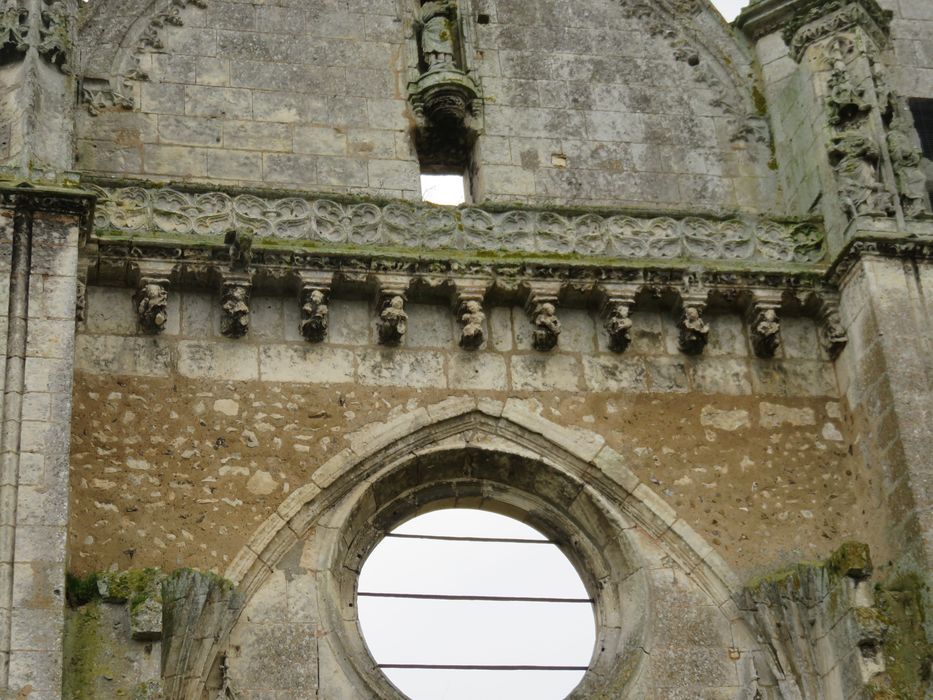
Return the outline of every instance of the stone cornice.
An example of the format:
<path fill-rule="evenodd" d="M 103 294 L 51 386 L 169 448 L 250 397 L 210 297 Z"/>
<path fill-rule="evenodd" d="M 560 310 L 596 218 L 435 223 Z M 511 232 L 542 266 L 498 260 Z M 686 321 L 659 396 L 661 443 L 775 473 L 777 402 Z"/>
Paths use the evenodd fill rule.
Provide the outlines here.
<path fill-rule="evenodd" d="M 835 287 L 842 286 L 850 272 L 862 258 L 873 256 L 915 260 L 927 263 L 933 263 L 933 235 L 906 237 L 899 235 L 868 233 L 860 233 L 854 237 L 836 259 L 826 275 L 827 282 Z"/>
<path fill-rule="evenodd" d="M 36 186 L 29 183 L 11 183 L 0 184 L 0 206 L 21 211 L 39 211 L 60 214 L 71 215 L 79 219 L 82 236 L 87 238 L 93 230 L 96 197 L 95 193 L 80 189 L 48 186 Z"/>

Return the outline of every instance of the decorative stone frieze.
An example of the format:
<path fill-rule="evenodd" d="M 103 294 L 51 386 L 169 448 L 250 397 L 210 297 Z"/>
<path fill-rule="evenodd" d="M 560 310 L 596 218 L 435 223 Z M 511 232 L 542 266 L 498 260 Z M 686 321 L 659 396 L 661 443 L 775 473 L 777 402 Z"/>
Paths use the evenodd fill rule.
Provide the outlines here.
<path fill-rule="evenodd" d="M 779 315 L 782 302 L 781 293 L 777 291 L 766 291 L 756 290 L 753 294 L 749 312 L 749 332 L 753 349 L 757 356 L 763 358 L 772 358 L 781 344 L 781 329 Z"/>
<path fill-rule="evenodd" d="M 248 333 L 250 321 L 250 309 L 249 305 L 252 286 L 249 275 L 229 274 L 222 280 L 221 291 L 222 314 L 221 319 L 221 333 L 225 336 L 231 338 L 240 338 Z"/>
<path fill-rule="evenodd" d="M 145 234 L 161 233 L 173 236 L 221 236 L 231 229 L 253 232 L 258 239 L 273 238 L 337 245 L 518 252 L 638 259 L 679 259 L 753 261 L 765 264 L 812 264 L 825 260 L 824 231 L 814 222 L 788 222 L 749 218 L 723 220 L 712 218 L 660 216 L 651 218 L 621 214 L 590 213 L 573 216 L 542 210 L 489 211 L 474 207 L 452 209 L 395 202 L 383 205 L 367 202 L 344 204 L 324 199 L 258 197 L 251 194 L 199 193 L 163 188 L 126 187 L 107 190 L 100 188 L 95 222 L 98 230 Z"/>
<path fill-rule="evenodd" d="M 602 285 L 600 291 L 605 295 L 602 310 L 604 321 L 604 327 L 609 337 L 611 350 L 620 353 L 624 352 L 631 343 L 631 330 L 634 322 L 629 318 L 630 311 L 635 302 L 635 298 L 638 288 L 633 285 Z"/>
<path fill-rule="evenodd" d="M 532 344 L 535 350 L 545 352 L 550 351 L 557 346 L 561 330 L 561 324 L 557 316 L 558 298 L 560 286 L 552 283 L 531 284 L 525 307 L 528 316 L 535 328 L 532 337 Z"/>
<path fill-rule="evenodd" d="M 314 343 L 322 342 L 326 337 L 329 325 L 329 314 L 328 301 L 333 275 L 329 273 L 300 273 L 301 285 L 299 295 L 300 311 L 301 311 L 299 327 L 302 336 L 308 341 Z"/>
<path fill-rule="evenodd" d="M 157 277 L 141 276 L 138 289 L 134 298 L 134 303 L 140 328 L 145 332 L 155 334 L 162 332 L 167 321 L 167 311 L 169 280 L 164 277 Z"/>
<path fill-rule="evenodd" d="M 679 347 L 682 352 L 689 355 L 698 355 L 702 353 L 708 342 L 710 330 L 710 326 L 703 319 L 703 314 L 707 303 L 705 294 L 693 294 L 687 293 L 681 299 L 681 308 L 679 324 Z"/>

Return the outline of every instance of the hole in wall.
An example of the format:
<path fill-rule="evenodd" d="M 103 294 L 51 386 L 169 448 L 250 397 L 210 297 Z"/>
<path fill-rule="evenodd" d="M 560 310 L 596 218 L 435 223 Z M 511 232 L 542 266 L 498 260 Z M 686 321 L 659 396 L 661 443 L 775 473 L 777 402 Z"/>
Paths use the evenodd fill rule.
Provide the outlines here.
<path fill-rule="evenodd" d="M 366 643 L 383 673 L 411 700 L 474 700 L 561 700 L 578 685 L 590 663 L 595 643 L 594 605 L 578 573 L 556 544 L 528 525 L 498 513 L 460 508 L 437 510 L 417 517 L 394 529 L 376 546 L 363 565 L 358 584 L 359 621 Z"/>
<path fill-rule="evenodd" d="M 421 183 L 422 201 L 442 205 L 458 205 L 466 202 L 466 183 L 464 175 L 448 174 L 421 174 Z"/>
<path fill-rule="evenodd" d="M 477 23 L 481 25 L 488 25 L 490 22 L 490 15 L 485 13 L 480 13 L 477 17 Z"/>

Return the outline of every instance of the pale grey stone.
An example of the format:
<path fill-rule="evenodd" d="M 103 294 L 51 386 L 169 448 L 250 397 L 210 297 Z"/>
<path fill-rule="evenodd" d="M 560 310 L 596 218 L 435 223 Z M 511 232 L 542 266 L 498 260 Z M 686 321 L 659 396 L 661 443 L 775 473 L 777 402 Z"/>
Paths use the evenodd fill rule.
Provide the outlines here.
<path fill-rule="evenodd" d="M 453 334 L 454 315 L 450 309 L 444 306 L 420 304 L 406 304 L 405 310 L 408 314 L 408 329 L 403 343 L 408 347 L 417 348 L 447 348 L 455 345 Z"/>
<path fill-rule="evenodd" d="M 501 391 L 507 390 L 508 386 L 507 366 L 504 357 L 486 352 L 453 351 L 448 357 L 448 384 L 451 389 L 467 389 Z"/>
<path fill-rule="evenodd" d="M 580 361 L 572 355 L 536 353 L 530 354 L 512 355 L 510 366 L 513 390 L 521 391 L 577 391 L 583 386 L 583 373 Z"/>
<path fill-rule="evenodd" d="M 262 347 L 259 354 L 260 377 L 266 381 L 320 384 L 341 383 L 349 383 L 354 381 L 355 356 L 353 352 L 325 345 L 304 343 L 304 345 L 271 345 Z"/>
<path fill-rule="evenodd" d="M 184 376 L 192 378 L 231 380 L 256 380 L 259 375 L 257 347 L 239 344 L 235 341 L 202 342 L 198 341 L 182 341 L 177 344 L 178 359 L 177 364 L 177 371 Z"/>
<path fill-rule="evenodd" d="M 590 391 L 620 393 L 640 393 L 646 391 L 647 381 L 647 375 L 643 359 L 639 357 L 624 357 L 616 355 L 599 355 L 590 357 L 584 356 L 583 361 L 584 373 L 587 385 Z"/>
<path fill-rule="evenodd" d="M 359 382 L 364 385 L 393 386 L 401 386 L 415 388 L 442 388 L 446 386 L 443 355 L 437 352 L 387 349 L 366 349 L 359 354 L 358 377 Z"/>

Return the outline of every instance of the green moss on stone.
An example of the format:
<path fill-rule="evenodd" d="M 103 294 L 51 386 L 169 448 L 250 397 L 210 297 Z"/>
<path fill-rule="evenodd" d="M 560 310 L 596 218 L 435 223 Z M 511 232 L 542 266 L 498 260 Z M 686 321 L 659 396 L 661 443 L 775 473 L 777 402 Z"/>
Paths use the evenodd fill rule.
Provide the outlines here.
<path fill-rule="evenodd" d="M 80 577 L 66 572 L 66 600 L 71 607 L 78 607 L 86 604 L 99 597 L 98 582 L 98 573 L 92 573 L 85 577 Z"/>
<path fill-rule="evenodd" d="M 830 573 L 839 577 L 850 577 L 858 579 L 868 578 L 873 570 L 870 554 L 870 550 L 867 544 L 855 542 L 845 542 L 831 555 L 827 562 Z"/>
<path fill-rule="evenodd" d="M 895 698 L 899 700 L 911 700 L 928 697 L 931 689 L 930 669 L 933 664 L 933 648 L 925 634 L 923 596 L 925 584 L 916 573 L 906 573 L 884 586 L 876 588 L 876 606 L 883 614 L 888 626 L 884 647 L 888 675 L 891 682 L 888 689 L 892 694 L 871 696 L 875 698 Z"/>
<path fill-rule="evenodd" d="M 119 572 L 98 574 L 99 589 L 106 600 L 117 602 L 129 602 L 132 609 L 140 604 L 159 591 L 159 583 L 163 575 L 159 568 L 147 568 Z"/>
<path fill-rule="evenodd" d="M 63 697 L 73 700 L 92 700 L 97 697 L 96 687 L 97 679 L 103 675 L 112 675 L 106 664 L 112 653 L 108 653 L 107 645 L 103 639 L 100 631 L 101 617 L 100 602 L 96 600 L 77 610 L 66 611 L 63 653 Z"/>

